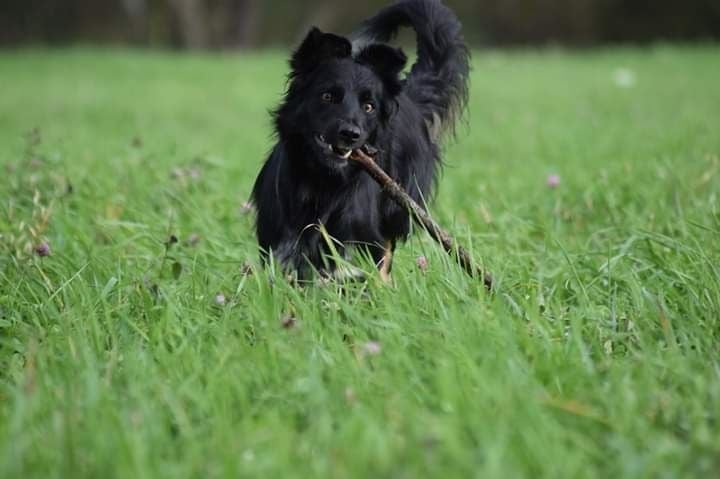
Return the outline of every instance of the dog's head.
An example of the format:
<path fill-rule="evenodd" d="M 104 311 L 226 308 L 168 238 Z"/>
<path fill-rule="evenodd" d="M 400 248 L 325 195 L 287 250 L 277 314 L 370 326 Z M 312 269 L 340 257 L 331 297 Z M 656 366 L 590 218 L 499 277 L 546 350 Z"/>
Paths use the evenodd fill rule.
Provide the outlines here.
<path fill-rule="evenodd" d="M 351 151 L 366 144 L 373 144 L 381 131 L 388 123 L 397 110 L 397 97 L 402 87 L 400 74 L 407 60 L 402 50 L 379 44 L 371 44 L 354 53 L 351 43 L 348 39 L 313 28 L 293 55 L 290 62 L 291 70 L 287 95 L 283 104 L 275 115 L 280 136 L 302 142 L 313 154 L 308 159 L 331 171 L 342 170 L 347 164 Z"/>

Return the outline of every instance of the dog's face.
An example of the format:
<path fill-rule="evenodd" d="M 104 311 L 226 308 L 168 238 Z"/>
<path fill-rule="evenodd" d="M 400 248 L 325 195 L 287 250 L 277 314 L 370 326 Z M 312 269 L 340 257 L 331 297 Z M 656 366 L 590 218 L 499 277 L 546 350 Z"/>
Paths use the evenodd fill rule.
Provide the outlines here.
<path fill-rule="evenodd" d="M 340 160 L 347 160 L 352 150 L 365 144 L 377 131 L 380 125 L 379 110 L 386 101 L 382 84 L 374 73 L 366 66 L 357 64 L 353 60 L 345 59 L 334 61 L 322 67 L 318 73 L 318 80 L 309 87 L 305 108 L 309 114 L 307 120 L 308 133 L 312 136 L 319 156 L 332 164 Z"/>
<path fill-rule="evenodd" d="M 313 153 L 310 160 L 331 171 L 343 169 L 347 164 L 352 150 L 374 141 L 379 131 L 387 125 L 397 108 L 396 96 L 402 90 L 399 75 L 407 60 L 402 51 L 383 45 L 369 45 L 353 56 L 351 43 L 347 39 L 313 29 L 292 57 L 290 83 L 285 101 L 277 113 L 277 122 L 280 133 L 301 139 Z"/>

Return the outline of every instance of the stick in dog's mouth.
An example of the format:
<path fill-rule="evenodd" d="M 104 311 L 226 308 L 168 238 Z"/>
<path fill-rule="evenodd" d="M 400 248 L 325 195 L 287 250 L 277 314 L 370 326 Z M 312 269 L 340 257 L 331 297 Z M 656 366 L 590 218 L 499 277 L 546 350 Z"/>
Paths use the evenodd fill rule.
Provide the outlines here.
<path fill-rule="evenodd" d="M 429 235 L 444 248 L 446 252 L 454 258 L 462 266 L 466 273 L 472 277 L 480 277 L 488 290 L 492 290 L 493 286 L 492 276 L 476 264 L 467 251 L 446 231 L 441 228 L 419 204 L 412 199 L 404 189 L 385 172 L 375 161 L 378 150 L 370 145 L 366 145 L 351 152 L 350 159 L 358 163 L 382 186 L 384 191 L 399 205 L 409 212 L 414 219 L 428 231 Z"/>

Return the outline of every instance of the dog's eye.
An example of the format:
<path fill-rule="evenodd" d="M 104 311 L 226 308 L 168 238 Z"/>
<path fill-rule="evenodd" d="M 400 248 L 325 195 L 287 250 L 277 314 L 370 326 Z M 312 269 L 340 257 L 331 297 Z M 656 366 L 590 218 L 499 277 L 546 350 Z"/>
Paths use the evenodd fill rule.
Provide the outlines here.
<path fill-rule="evenodd" d="M 366 103 L 363 106 L 364 111 L 369 114 L 374 112 L 375 110 L 375 105 L 372 103 L 368 103 L 370 102 Z"/>
<path fill-rule="evenodd" d="M 321 96 L 322 101 L 327 102 L 331 102 L 333 101 L 333 97 L 332 93 L 328 92 L 324 92 Z"/>

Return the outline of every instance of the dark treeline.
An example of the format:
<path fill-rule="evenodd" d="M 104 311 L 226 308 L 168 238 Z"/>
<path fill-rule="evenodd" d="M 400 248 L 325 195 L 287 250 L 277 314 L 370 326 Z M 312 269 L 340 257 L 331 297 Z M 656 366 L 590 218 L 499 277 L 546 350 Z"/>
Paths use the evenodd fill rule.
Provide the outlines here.
<path fill-rule="evenodd" d="M 331 31 L 348 32 L 361 20 L 389 1 L 377 0 L 338 1 L 334 0 L 1 0 L 0 5 L 0 45 L 91 43 L 112 43 L 179 48 L 240 48 L 288 44 L 296 41 L 303 31 L 314 24 Z M 496 46 L 552 43 L 583 46 L 607 43 L 669 41 L 720 40 L 720 0 L 446 0 L 457 12 L 464 24 L 468 40 L 475 45 Z"/>

